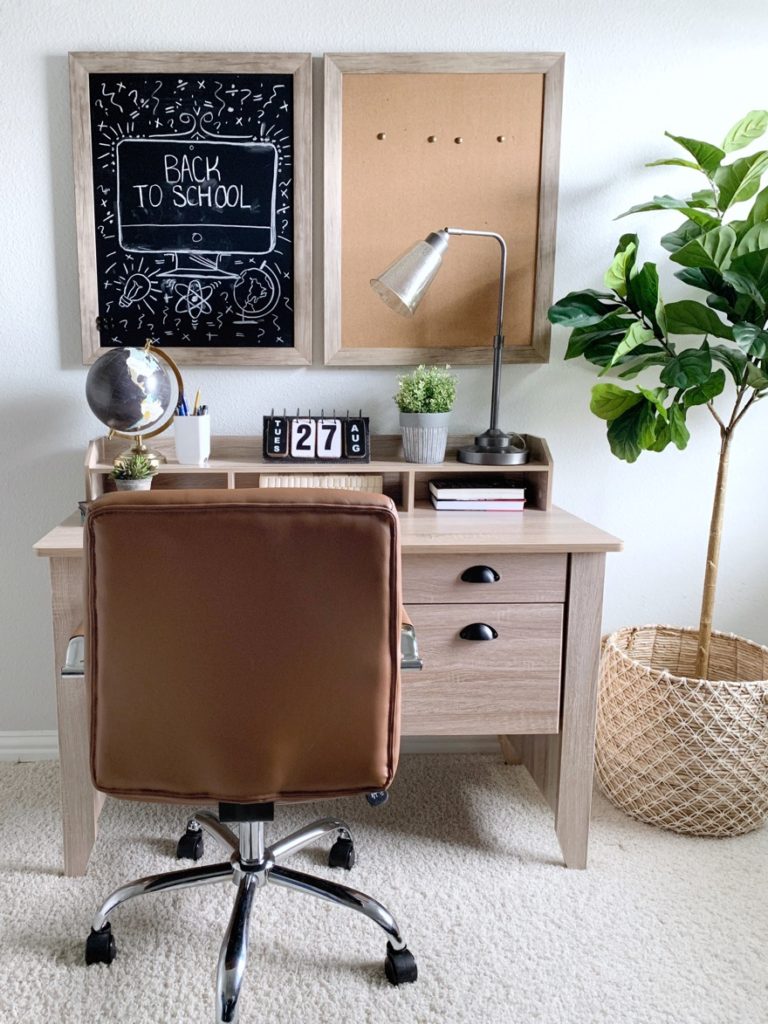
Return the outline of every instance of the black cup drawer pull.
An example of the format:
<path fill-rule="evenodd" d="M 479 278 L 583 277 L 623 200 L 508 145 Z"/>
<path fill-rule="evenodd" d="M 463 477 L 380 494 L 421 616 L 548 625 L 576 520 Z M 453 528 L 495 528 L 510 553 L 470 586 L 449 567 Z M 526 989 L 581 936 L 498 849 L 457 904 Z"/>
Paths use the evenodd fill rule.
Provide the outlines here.
<path fill-rule="evenodd" d="M 465 640 L 476 641 L 489 641 L 498 638 L 498 632 L 491 626 L 485 623 L 479 622 L 472 623 L 464 627 L 460 632 L 460 637 Z"/>
<path fill-rule="evenodd" d="M 501 578 L 499 573 L 491 567 L 483 565 L 476 565 L 468 568 L 461 574 L 461 580 L 470 583 L 483 583 L 488 584 L 498 582 Z"/>

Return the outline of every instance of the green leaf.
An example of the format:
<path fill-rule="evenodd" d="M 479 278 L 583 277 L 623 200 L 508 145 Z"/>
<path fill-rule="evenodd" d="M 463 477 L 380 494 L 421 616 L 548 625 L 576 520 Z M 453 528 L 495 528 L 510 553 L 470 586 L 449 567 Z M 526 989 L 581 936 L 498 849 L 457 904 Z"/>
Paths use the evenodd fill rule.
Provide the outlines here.
<path fill-rule="evenodd" d="M 628 248 L 630 245 L 634 245 L 636 250 L 639 244 L 639 239 L 637 233 L 626 233 L 621 235 L 613 254 L 616 255 Z"/>
<path fill-rule="evenodd" d="M 623 380 L 629 380 L 634 378 L 639 375 L 642 371 L 652 366 L 664 365 L 672 358 L 665 352 L 657 351 L 652 353 L 639 356 L 636 360 L 632 360 L 618 373 L 618 377 Z"/>
<path fill-rule="evenodd" d="M 667 195 L 662 196 L 654 196 L 652 201 L 646 203 L 635 205 L 614 219 L 620 219 L 633 213 L 655 211 L 666 209 L 677 209 L 685 212 L 691 209 L 700 209 L 707 208 L 710 204 L 701 200 L 697 200 L 692 197 L 688 199 L 680 199 Z"/>
<path fill-rule="evenodd" d="M 668 446 L 671 441 L 671 433 L 668 421 L 657 418 L 655 425 L 655 436 L 653 444 L 649 446 L 649 450 L 655 452 L 661 452 Z"/>
<path fill-rule="evenodd" d="M 708 380 L 687 390 L 683 394 L 683 401 L 686 409 L 692 406 L 706 404 L 723 391 L 725 383 L 725 373 L 721 368 L 714 371 Z"/>
<path fill-rule="evenodd" d="M 623 298 L 627 293 L 627 280 L 634 263 L 638 244 L 634 241 L 627 244 L 625 248 L 617 250 L 611 265 L 604 275 L 604 283 L 606 287 L 611 289 Z"/>
<path fill-rule="evenodd" d="M 663 336 L 666 336 L 668 332 L 666 314 L 666 307 L 661 297 L 659 297 L 655 309 L 653 318 L 658 325 L 660 331 Z"/>
<path fill-rule="evenodd" d="M 733 199 L 733 203 L 742 202 L 751 198 L 757 193 L 760 186 L 760 176 L 747 178 Z"/>
<path fill-rule="evenodd" d="M 756 390 L 762 390 L 768 387 L 768 377 L 764 371 L 756 366 L 752 362 L 747 362 L 746 366 L 747 374 L 747 384 Z"/>
<path fill-rule="evenodd" d="M 697 208 L 691 207 L 680 208 L 679 212 L 683 214 L 689 219 L 693 221 L 706 231 L 710 230 L 720 225 L 720 220 Z"/>
<path fill-rule="evenodd" d="M 645 345 L 654 339 L 654 335 L 653 331 L 647 328 L 637 319 L 631 325 L 623 339 L 618 346 L 611 361 L 611 366 L 616 365 L 624 357 L 640 346 Z"/>
<path fill-rule="evenodd" d="M 633 391 L 629 391 L 611 383 L 600 383 L 593 386 L 590 407 L 592 413 L 602 419 L 610 421 L 619 417 L 625 412 L 643 400 L 641 395 Z"/>
<path fill-rule="evenodd" d="M 720 165 L 725 156 L 725 151 L 714 145 L 698 140 L 674 135 L 665 131 L 666 136 L 676 142 L 692 155 L 701 169 L 710 176 Z"/>
<path fill-rule="evenodd" d="M 653 326 L 657 328 L 656 311 L 659 298 L 659 281 L 656 265 L 652 263 L 645 263 L 640 270 L 627 283 L 627 297 L 630 307 L 643 313 Z"/>
<path fill-rule="evenodd" d="M 743 353 L 735 348 L 722 345 L 710 346 L 711 357 L 726 367 L 737 385 L 740 385 L 743 379 L 747 360 Z"/>
<path fill-rule="evenodd" d="M 747 222 L 751 226 L 768 220 L 768 186 L 760 191 L 756 198 L 751 210 L 747 218 Z"/>
<path fill-rule="evenodd" d="M 698 163 L 680 158 L 668 158 L 666 159 L 660 159 L 646 163 L 645 167 L 666 166 L 680 166 L 697 170 L 697 171 L 701 169 Z"/>
<path fill-rule="evenodd" d="M 731 254 L 736 244 L 737 237 L 731 226 L 723 225 L 687 242 L 681 249 L 669 256 L 671 260 L 687 267 L 701 267 L 717 270 L 721 270 L 729 266 Z"/>
<path fill-rule="evenodd" d="M 712 188 L 705 189 L 692 192 L 691 200 L 696 202 L 696 204 L 701 203 L 704 207 L 715 210 L 717 209 L 717 196 L 715 192 Z"/>
<path fill-rule="evenodd" d="M 768 249 L 743 254 L 733 259 L 728 270 L 723 272 L 723 276 L 728 283 L 733 285 L 736 290 L 749 295 L 763 308 L 768 300 Z"/>
<path fill-rule="evenodd" d="M 607 434 L 611 450 L 615 456 L 630 463 L 635 462 L 643 449 L 650 448 L 655 442 L 655 413 L 654 406 L 646 401 L 642 396 L 637 396 L 640 401 L 617 418 L 609 422 Z"/>
<path fill-rule="evenodd" d="M 684 449 L 687 445 L 690 435 L 685 422 L 685 411 L 679 404 L 673 404 L 669 410 L 669 423 L 671 440 L 676 446 L 680 450 Z"/>
<path fill-rule="evenodd" d="M 597 323 L 610 313 L 621 307 L 614 301 L 605 301 L 614 299 L 612 295 L 588 289 L 583 291 L 570 293 L 549 308 L 548 315 L 550 322 L 567 326 L 576 327 L 588 326 Z"/>
<path fill-rule="evenodd" d="M 714 179 L 719 191 L 719 206 L 722 211 L 726 210 L 734 203 L 752 197 L 759 187 L 760 176 L 768 165 L 768 152 L 760 151 L 749 156 L 738 159 L 731 164 L 721 167 L 715 172 Z"/>
<path fill-rule="evenodd" d="M 677 229 L 662 236 L 660 241 L 663 248 L 671 252 L 674 252 L 681 248 L 688 242 L 695 238 L 698 238 L 703 232 L 702 226 L 690 219 L 686 219 Z M 716 226 L 717 222 L 713 221 L 713 226 Z"/>
<path fill-rule="evenodd" d="M 686 267 L 675 273 L 675 277 L 695 288 L 711 292 L 728 298 L 735 299 L 735 293 L 732 287 L 727 284 L 720 273 L 716 270 L 708 268 L 690 268 Z"/>
<path fill-rule="evenodd" d="M 668 420 L 668 412 L 664 403 L 669 394 L 668 389 L 664 388 L 646 389 L 638 386 L 638 391 L 649 402 L 655 407 L 660 417 L 664 420 Z"/>
<path fill-rule="evenodd" d="M 585 355 L 593 364 L 604 368 L 600 376 L 614 368 L 614 360 L 616 345 L 614 341 L 600 341 L 590 348 Z M 619 357 L 616 361 L 615 366 L 622 365 L 629 360 L 641 355 L 657 351 L 656 345 L 641 344 L 629 354 Z"/>
<path fill-rule="evenodd" d="M 701 303 L 691 300 L 684 300 L 667 304 L 666 309 L 668 332 L 673 335 L 686 334 L 709 334 L 722 338 L 732 339 L 733 335 L 730 327 L 723 323 L 713 310 Z"/>
<path fill-rule="evenodd" d="M 728 131 L 723 142 L 722 148 L 727 153 L 743 148 L 756 139 L 762 136 L 768 127 L 768 110 L 755 110 L 749 112 Z"/>
<path fill-rule="evenodd" d="M 732 255 L 736 257 L 763 249 L 768 250 L 768 222 L 763 221 L 748 229 L 740 239 Z"/>
<path fill-rule="evenodd" d="M 660 375 L 660 379 L 664 384 L 681 389 L 685 389 L 691 386 L 704 383 L 709 377 L 712 371 L 712 361 L 709 346 L 705 342 L 700 349 L 686 349 L 674 358 L 665 366 Z"/>
<path fill-rule="evenodd" d="M 736 323 L 733 328 L 734 339 L 739 349 L 746 355 L 761 359 L 765 359 L 768 354 L 768 332 L 753 324 L 747 323 Z"/>
<path fill-rule="evenodd" d="M 570 359 L 583 355 L 591 361 L 596 362 L 591 356 L 591 350 L 596 343 L 605 341 L 612 342 L 614 347 L 622 340 L 633 321 L 614 312 L 610 314 L 594 325 L 574 329 L 571 333 L 566 353 L 565 358 Z M 613 348 L 607 358 L 608 363 L 613 354 Z M 605 365 L 602 361 L 597 365 Z"/>
<path fill-rule="evenodd" d="M 760 309 L 764 309 L 765 305 L 765 301 L 754 280 L 748 275 L 729 270 L 724 272 L 724 277 L 739 295 L 742 299 L 746 299 L 748 304 L 756 303 Z M 742 316 L 746 315 L 746 310 L 741 302 L 733 304 L 735 309 L 740 311 L 739 315 Z"/>

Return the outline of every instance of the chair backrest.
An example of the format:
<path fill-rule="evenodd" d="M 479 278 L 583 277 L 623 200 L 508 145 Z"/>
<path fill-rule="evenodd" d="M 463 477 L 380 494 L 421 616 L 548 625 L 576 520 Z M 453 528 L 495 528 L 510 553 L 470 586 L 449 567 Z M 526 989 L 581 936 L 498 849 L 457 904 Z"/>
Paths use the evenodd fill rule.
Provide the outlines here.
<path fill-rule="evenodd" d="M 99 790 L 127 798 L 179 801 L 244 802 L 300 800 L 384 789 L 394 776 L 399 748 L 400 572 L 398 517 L 393 503 L 385 496 L 332 490 L 260 489 L 168 491 L 109 494 L 93 504 L 86 519 L 86 669 L 91 693 L 91 766 L 94 783 Z"/>

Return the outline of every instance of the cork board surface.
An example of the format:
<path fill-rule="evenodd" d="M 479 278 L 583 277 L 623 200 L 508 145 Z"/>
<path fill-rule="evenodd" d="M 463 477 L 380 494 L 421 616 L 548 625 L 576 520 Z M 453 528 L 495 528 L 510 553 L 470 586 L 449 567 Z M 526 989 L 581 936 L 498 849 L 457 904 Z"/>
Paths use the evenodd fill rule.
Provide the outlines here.
<path fill-rule="evenodd" d="M 342 118 L 342 253 L 341 284 L 342 348 L 405 347 L 414 346 L 460 348 L 489 345 L 495 332 L 500 248 L 491 238 L 452 237 L 439 273 L 413 318 L 400 317 L 384 306 L 368 283 L 414 243 L 434 230 L 448 226 L 497 232 L 507 240 L 508 252 L 505 334 L 507 346 L 529 346 L 532 342 L 544 95 L 544 74 L 522 73 L 426 73 L 417 74 L 345 74 L 343 81 Z"/>

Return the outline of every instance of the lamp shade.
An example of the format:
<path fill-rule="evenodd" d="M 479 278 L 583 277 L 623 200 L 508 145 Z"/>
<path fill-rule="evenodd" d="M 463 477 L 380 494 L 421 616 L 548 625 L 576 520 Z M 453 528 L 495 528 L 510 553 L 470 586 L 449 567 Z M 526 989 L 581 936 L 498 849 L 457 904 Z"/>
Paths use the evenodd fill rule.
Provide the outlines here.
<path fill-rule="evenodd" d="M 448 244 L 448 234 L 444 231 L 430 233 L 425 240 L 419 241 L 398 258 L 378 277 L 370 281 L 371 287 L 391 309 L 403 316 L 412 316 L 440 267 L 442 262 L 442 256 Z"/>

